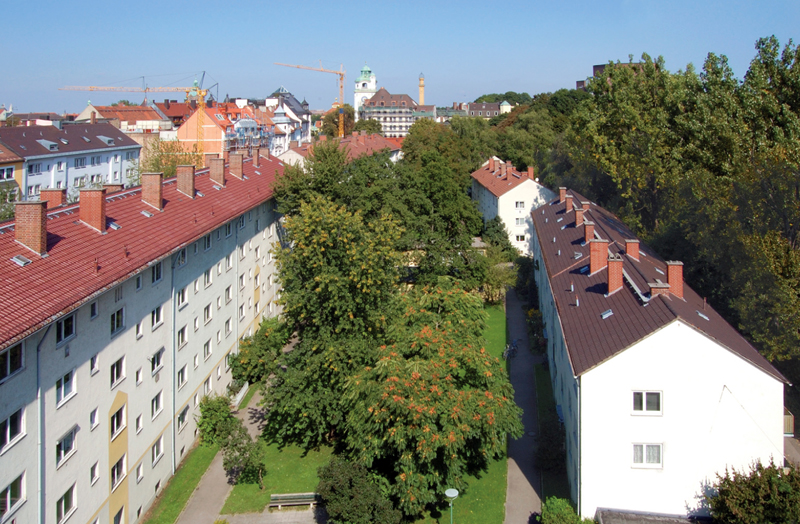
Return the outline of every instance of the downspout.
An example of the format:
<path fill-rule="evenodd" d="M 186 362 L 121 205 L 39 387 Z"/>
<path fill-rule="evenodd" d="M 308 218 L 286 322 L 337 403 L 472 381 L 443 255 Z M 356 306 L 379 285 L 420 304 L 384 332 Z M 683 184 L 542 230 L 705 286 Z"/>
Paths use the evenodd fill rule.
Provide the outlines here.
<path fill-rule="evenodd" d="M 42 442 L 44 430 L 44 405 L 42 399 L 40 368 L 40 355 L 41 345 L 47 337 L 52 326 L 52 322 L 47 327 L 36 348 L 36 376 L 37 398 L 38 421 L 37 428 L 37 446 L 38 478 L 37 495 L 39 503 L 38 508 L 38 520 L 39 524 L 44 523 L 44 501 L 43 497 L 44 487 L 44 451 Z"/>
<path fill-rule="evenodd" d="M 576 404 L 577 410 L 578 424 L 578 469 L 576 477 L 577 488 L 577 505 L 578 515 L 581 515 L 581 502 L 582 480 L 582 444 L 583 440 L 582 431 L 582 414 L 581 377 L 576 377 L 577 389 L 577 400 Z"/>
<path fill-rule="evenodd" d="M 177 364 L 176 345 L 176 307 L 174 279 L 175 273 L 175 265 L 178 259 L 177 254 L 172 256 L 171 271 L 170 293 L 171 310 L 172 308 L 171 325 L 172 367 L 171 377 L 172 391 L 171 435 L 172 439 L 172 475 L 174 476 L 176 469 L 176 426 L 175 422 L 176 408 L 176 381 L 175 377 L 176 373 L 175 368 Z"/>
<path fill-rule="evenodd" d="M 236 317 L 235 328 L 235 333 L 236 339 L 235 343 L 238 350 L 239 332 L 239 328 L 240 320 L 238 316 L 239 308 L 239 297 L 240 295 L 246 287 L 246 281 L 243 289 L 236 290 L 235 297 L 235 312 L 234 316 Z M 237 282 L 238 286 L 239 267 L 239 263 L 241 256 L 239 253 L 239 228 L 237 223 L 235 238 L 236 243 L 235 250 L 235 267 Z M 243 222 L 246 215 L 241 215 Z"/>

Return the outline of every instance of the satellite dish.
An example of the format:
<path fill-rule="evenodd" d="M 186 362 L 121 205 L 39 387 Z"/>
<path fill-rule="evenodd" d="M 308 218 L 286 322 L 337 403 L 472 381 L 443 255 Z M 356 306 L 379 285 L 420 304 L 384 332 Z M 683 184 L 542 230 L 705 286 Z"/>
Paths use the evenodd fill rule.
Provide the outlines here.
<path fill-rule="evenodd" d="M 459 493 L 460 492 L 456 489 L 450 488 L 445 491 L 445 494 L 447 498 L 449 498 L 454 499 L 458 497 Z"/>

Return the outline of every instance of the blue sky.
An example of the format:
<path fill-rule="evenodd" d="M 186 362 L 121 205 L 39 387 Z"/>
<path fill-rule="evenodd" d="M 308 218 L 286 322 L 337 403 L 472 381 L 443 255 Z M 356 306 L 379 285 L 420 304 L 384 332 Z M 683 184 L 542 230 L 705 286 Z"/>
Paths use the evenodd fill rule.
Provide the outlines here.
<path fill-rule="evenodd" d="M 352 103 L 352 86 L 365 62 L 377 74 L 378 84 L 393 93 L 406 93 L 416 99 L 419 73 L 426 77 L 426 104 L 451 105 L 453 101 L 472 101 L 483 93 L 512 91 L 537 93 L 575 87 L 575 81 L 591 75 L 592 65 L 641 56 L 642 52 L 664 57 L 669 70 L 684 69 L 689 62 L 700 68 L 708 52 L 727 55 L 737 77 L 742 78 L 754 54 L 756 39 L 775 34 L 783 45 L 793 38 L 800 41 L 800 1 L 685 0 L 541 1 L 508 0 L 504 2 L 375 1 L 371 2 L 327 1 L 279 2 L 247 0 L 227 2 L 148 0 L 139 1 L 4 1 L 0 51 L 4 72 L 0 81 L 0 103 L 13 105 L 16 112 L 40 111 L 79 112 L 87 103 L 108 104 L 122 97 L 139 102 L 142 94 L 58 91 L 63 85 L 140 85 L 144 75 L 149 86 L 190 84 L 197 72 L 207 71 L 205 86 L 219 83 L 219 96 L 263 97 L 282 85 L 316 109 L 327 108 L 338 97 L 337 76 L 274 66 L 273 62 L 299 64 L 336 69 L 343 63 L 346 70 L 345 101 Z"/>

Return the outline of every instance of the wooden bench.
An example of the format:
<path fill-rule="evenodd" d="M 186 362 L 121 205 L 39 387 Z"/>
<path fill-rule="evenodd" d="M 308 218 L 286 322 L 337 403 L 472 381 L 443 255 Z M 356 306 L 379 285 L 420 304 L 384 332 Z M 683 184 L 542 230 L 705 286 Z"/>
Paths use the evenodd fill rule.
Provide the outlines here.
<path fill-rule="evenodd" d="M 284 506 L 292 506 L 309 505 L 313 509 L 315 504 L 319 503 L 320 499 L 319 494 L 311 492 L 312 493 L 300 493 L 278 494 L 270 494 L 270 500 L 269 507 L 276 507 L 280 510 Z"/>

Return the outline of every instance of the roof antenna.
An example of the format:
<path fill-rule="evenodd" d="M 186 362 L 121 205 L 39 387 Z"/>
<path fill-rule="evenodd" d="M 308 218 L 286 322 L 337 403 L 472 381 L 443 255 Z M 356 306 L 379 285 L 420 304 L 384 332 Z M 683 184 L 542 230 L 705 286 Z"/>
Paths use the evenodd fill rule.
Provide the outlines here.
<path fill-rule="evenodd" d="M 704 297 L 703 308 L 704 312 L 706 309 L 706 297 Z"/>

